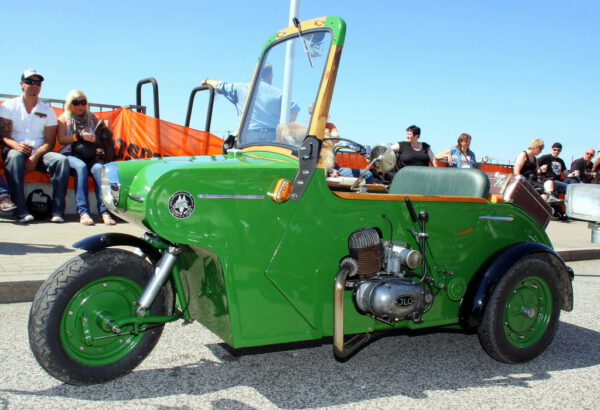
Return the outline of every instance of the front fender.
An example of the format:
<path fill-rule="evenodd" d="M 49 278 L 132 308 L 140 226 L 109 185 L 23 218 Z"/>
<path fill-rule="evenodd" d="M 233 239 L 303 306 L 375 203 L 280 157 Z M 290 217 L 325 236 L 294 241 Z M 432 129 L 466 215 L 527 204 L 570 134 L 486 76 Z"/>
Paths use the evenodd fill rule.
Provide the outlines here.
<path fill-rule="evenodd" d="M 131 235 L 119 233 L 105 233 L 91 236 L 77 242 L 72 246 L 75 248 L 82 249 L 88 252 L 93 253 L 97 252 L 109 247 L 122 246 L 129 246 L 139 248 L 154 262 L 156 262 L 160 259 L 161 255 L 159 251 L 147 242 L 140 238 Z"/>
<path fill-rule="evenodd" d="M 471 280 L 460 307 L 459 316 L 460 324 L 465 328 L 477 327 L 481 322 L 487 305 L 496 285 L 504 274 L 516 261 L 527 255 L 541 253 L 547 255 L 552 263 L 557 269 L 559 273 L 560 285 L 563 302 L 562 309 L 568 311 L 572 310 L 573 304 L 573 295 L 571 282 L 573 278 L 573 271 L 565 265 L 563 260 L 553 249 L 543 244 L 535 242 L 522 242 L 503 249 L 488 260 Z"/>

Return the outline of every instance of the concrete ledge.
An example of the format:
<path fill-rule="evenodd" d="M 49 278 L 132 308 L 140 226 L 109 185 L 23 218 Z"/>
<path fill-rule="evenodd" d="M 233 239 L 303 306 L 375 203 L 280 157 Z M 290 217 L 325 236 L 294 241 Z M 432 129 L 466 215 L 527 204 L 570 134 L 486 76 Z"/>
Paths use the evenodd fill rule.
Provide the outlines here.
<path fill-rule="evenodd" d="M 567 250 L 557 251 L 557 252 L 565 262 L 579 261 L 586 260 L 600 259 L 600 249 L 575 249 L 573 250 Z"/>
<path fill-rule="evenodd" d="M 35 295 L 43 283 L 45 281 L 39 280 L 32 281 L 20 281 L 4 282 L 0 283 L 0 303 L 14 303 L 29 302 L 33 301 Z"/>

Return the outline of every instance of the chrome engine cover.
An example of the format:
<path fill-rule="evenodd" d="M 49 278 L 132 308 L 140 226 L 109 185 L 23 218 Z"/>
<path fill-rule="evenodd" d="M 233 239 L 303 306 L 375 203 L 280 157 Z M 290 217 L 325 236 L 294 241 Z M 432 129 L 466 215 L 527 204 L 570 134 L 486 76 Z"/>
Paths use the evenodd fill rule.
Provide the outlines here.
<path fill-rule="evenodd" d="M 395 277 L 378 276 L 361 281 L 354 293 L 354 297 L 357 308 L 361 313 L 370 315 L 380 318 L 397 321 L 407 318 L 419 318 L 426 303 L 431 303 L 432 299 L 432 295 L 422 284 L 406 279 Z"/>

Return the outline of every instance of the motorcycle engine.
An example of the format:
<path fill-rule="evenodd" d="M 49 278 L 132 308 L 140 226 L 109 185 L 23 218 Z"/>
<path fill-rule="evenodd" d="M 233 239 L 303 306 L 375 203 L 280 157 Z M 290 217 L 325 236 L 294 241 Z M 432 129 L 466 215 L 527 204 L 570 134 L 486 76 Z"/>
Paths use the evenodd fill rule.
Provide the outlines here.
<path fill-rule="evenodd" d="M 422 283 L 402 278 L 385 276 L 378 276 L 365 280 L 361 281 L 354 293 L 354 297 L 357 308 L 361 313 L 373 316 L 388 321 L 398 321 L 404 319 L 408 319 L 419 320 L 423 312 L 425 306 L 431 303 L 433 298 L 429 290 L 424 287 Z"/>
<path fill-rule="evenodd" d="M 420 321 L 424 311 L 433 301 L 433 296 L 427 287 L 421 282 L 414 281 L 404 276 L 419 265 L 423 259 L 420 252 L 408 249 L 405 245 L 390 241 L 383 242 L 378 230 L 371 228 L 367 228 L 354 232 L 349 238 L 350 257 L 356 261 L 356 271 L 353 280 L 355 306 L 359 312 L 388 323 L 406 319 Z"/>

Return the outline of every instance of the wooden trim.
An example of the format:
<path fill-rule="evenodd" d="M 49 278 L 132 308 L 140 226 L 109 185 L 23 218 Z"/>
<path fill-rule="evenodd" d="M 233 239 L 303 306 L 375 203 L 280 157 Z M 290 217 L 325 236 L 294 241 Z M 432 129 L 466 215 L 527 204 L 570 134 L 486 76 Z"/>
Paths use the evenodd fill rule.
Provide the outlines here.
<path fill-rule="evenodd" d="M 255 146 L 246 147 L 241 150 L 244 152 L 268 152 L 275 153 L 287 156 L 291 158 L 297 159 L 298 157 L 293 155 L 291 149 L 280 147 L 269 145 L 253 145 Z"/>
<path fill-rule="evenodd" d="M 387 187 L 386 185 L 378 184 L 365 184 L 360 187 L 362 188 L 366 188 L 368 192 L 369 191 L 383 192 L 387 192 Z M 344 185 L 339 184 L 332 182 L 326 182 L 329 187 L 341 189 L 345 188 L 349 189 L 351 187 Z"/>
<path fill-rule="evenodd" d="M 488 199 L 476 197 L 452 196 L 433 196 L 415 195 L 393 194 L 360 193 L 348 192 L 331 192 L 335 195 L 343 199 L 354 200 L 385 201 L 403 201 L 407 198 L 414 202 L 448 202 L 471 203 L 488 203 Z"/>

